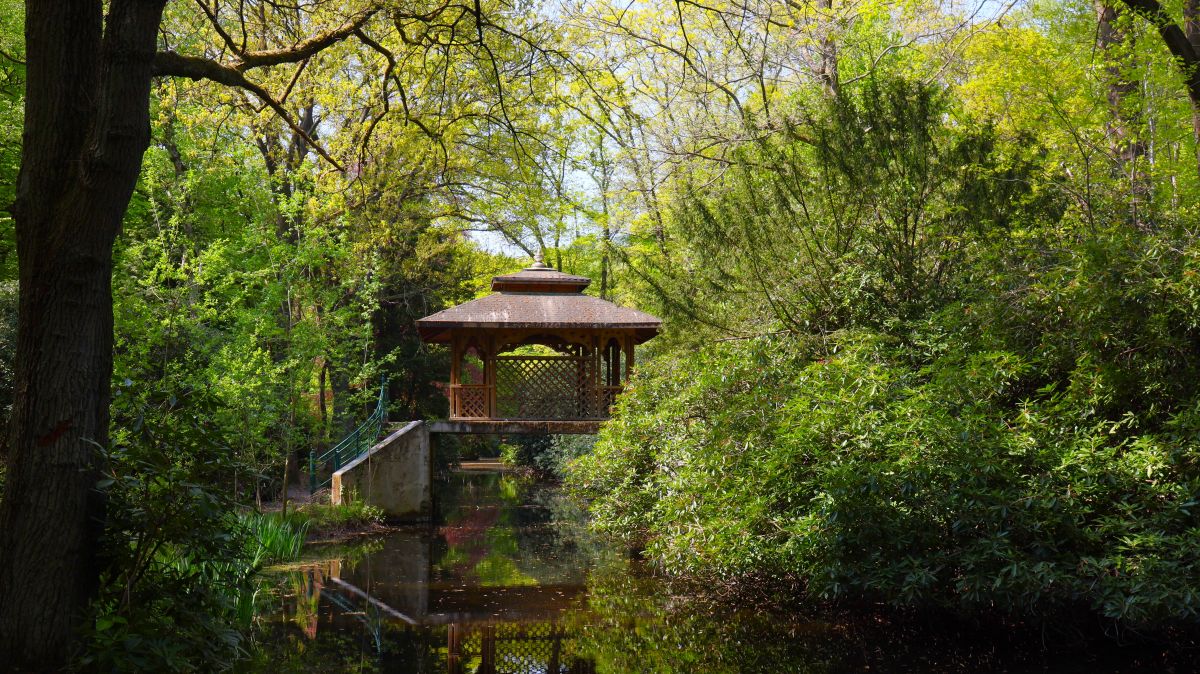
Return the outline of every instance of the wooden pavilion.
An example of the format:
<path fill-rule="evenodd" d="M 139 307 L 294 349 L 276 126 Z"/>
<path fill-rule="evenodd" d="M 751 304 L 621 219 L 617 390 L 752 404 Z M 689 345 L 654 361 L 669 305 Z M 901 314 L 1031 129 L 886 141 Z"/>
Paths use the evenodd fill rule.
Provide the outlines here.
<path fill-rule="evenodd" d="M 556 432 L 591 432 L 610 415 L 610 407 L 628 379 L 634 363 L 634 347 L 656 336 L 662 324 L 659 318 L 582 293 L 591 279 L 564 274 L 543 263 L 540 254 L 533 265 L 513 274 L 493 277 L 492 294 L 417 320 L 418 331 L 426 342 L 449 344 L 452 356 L 449 392 L 451 421 L 467 422 L 460 432 L 484 432 L 490 427 L 507 432 L 522 429 Z"/>

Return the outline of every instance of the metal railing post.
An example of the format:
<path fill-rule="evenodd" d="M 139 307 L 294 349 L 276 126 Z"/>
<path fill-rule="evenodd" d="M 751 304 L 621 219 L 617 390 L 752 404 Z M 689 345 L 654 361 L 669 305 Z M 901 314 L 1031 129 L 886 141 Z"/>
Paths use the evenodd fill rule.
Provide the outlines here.
<path fill-rule="evenodd" d="M 357 428 L 332 447 L 318 456 L 315 449 L 310 450 L 310 493 L 315 493 L 319 485 L 316 475 L 316 467 L 318 463 L 331 462 L 333 472 L 339 470 L 344 464 L 354 460 L 370 450 L 383 428 L 387 415 L 387 378 L 385 374 L 381 379 L 381 387 L 375 411 Z"/>
<path fill-rule="evenodd" d="M 310 488 L 310 496 L 316 492 L 316 452 L 315 448 L 310 448 L 309 466 Z"/>

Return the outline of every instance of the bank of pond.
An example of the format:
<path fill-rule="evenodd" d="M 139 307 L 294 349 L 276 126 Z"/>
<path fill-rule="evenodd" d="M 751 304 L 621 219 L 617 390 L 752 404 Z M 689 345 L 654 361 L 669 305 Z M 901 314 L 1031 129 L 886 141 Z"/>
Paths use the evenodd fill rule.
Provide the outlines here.
<path fill-rule="evenodd" d="M 297 561 L 273 567 L 263 574 L 255 602 L 254 626 L 234 670 L 246 672 L 446 672 L 450 674 L 680 672 L 1003 671 L 1119 672 L 1130 671 L 1191 671 L 1200 655 L 1194 633 L 1125 634 L 1087 617 L 1026 624 L 984 615 L 967 620 L 951 615 L 895 611 L 879 605 L 813 606 L 757 589 L 714 589 L 654 575 L 630 550 L 589 533 L 583 513 L 555 487 L 515 474 L 459 472 L 438 486 L 435 523 L 429 525 L 392 527 L 375 535 L 325 538 L 325 542 L 308 546 Z"/>

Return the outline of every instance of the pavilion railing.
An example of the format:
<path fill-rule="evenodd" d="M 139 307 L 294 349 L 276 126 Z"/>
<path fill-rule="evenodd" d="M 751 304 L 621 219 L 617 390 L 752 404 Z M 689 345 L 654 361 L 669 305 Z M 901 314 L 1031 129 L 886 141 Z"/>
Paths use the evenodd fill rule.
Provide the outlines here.
<path fill-rule="evenodd" d="M 493 359 L 494 389 L 491 393 L 491 415 L 498 419 L 527 420 L 601 420 L 609 418 L 609 407 L 620 387 L 597 387 L 598 361 L 592 356 L 559 355 L 555 356 L 498 356 Z"/>
<path fill-rule="evenodd" d="M 385 375 L 382 380 L 381 386 L 375 410 L 363 423 L 330 449 L 318 455 L 315 449 L 310 451 L 309 464 L 310 494 L 315 494 L 318 489 L 330 486 L 332 479 L 332 474 L 348 463 L 369 451 L 375 444 L 387 420 L 387 379 Z M 321 480 L 317 478 L 317 467 L 330 464 L 329 477 Z"/>
<path fill-rule="evenodd" d="M 601 386 L 596 389 L 600 411 L 602 411 L 605 418 L 611 416 L 611 409 L 615 402 L 617 397 L 623 390 L 623 386 Z"/>
<path fill-rule="evenodd" d="M 493 386 L 481 385 L 451 385 L 451 418 L 468 419 L 484 419 L 489 418 L 492 405 Z"/>

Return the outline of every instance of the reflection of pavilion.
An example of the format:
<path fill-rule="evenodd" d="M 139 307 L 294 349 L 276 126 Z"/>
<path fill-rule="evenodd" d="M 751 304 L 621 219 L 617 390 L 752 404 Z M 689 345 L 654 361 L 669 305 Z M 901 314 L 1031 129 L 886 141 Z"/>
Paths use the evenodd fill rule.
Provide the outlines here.
<path fill-rule="evenodd" d="M 448 629 L 447 646 L 447 671 L 451 674 L 496 674 L 512 672 L 542 672 L 578 674 L 592 674 L 595 670 L 591 662 L 572 658 L 568 664 L 564 661 L 563 644 L 570 639 L 569 635 L 553 622 L 537 623 L 488 623 L 473 625 L 451 624 Z M 479 662 L 473 669 L 468 669 L 469 664 Z"/>
<path fill-rule="evenodd" d="M 335 613 L 360 621 L 373 640 L 376 653 L 383 653 L 388 630 L 399 624 L 434 635 L 444 629 L 445 664 L 448 674 L 528 674 L 550 672 L 557 674 L 591 674 L 594 666 L 571 655 L 572 638 L 557 621 L 561 614 L 576 604 L 584 589 L 582 583 L 473 587 L 433 581 L 431 577 L 432 541 L 428 535 L 416 531 L 391 537 L 388 547 L 375 553 L 352 569 L 333 561 L 306 571 L 301 603 L 310 607 L 303 629 L 310 640 L 317 637 L 317 609 L 322 601 L 336 609 Z M 372 578 L 371 568 L 386 570 L 386 579 Z"/>

